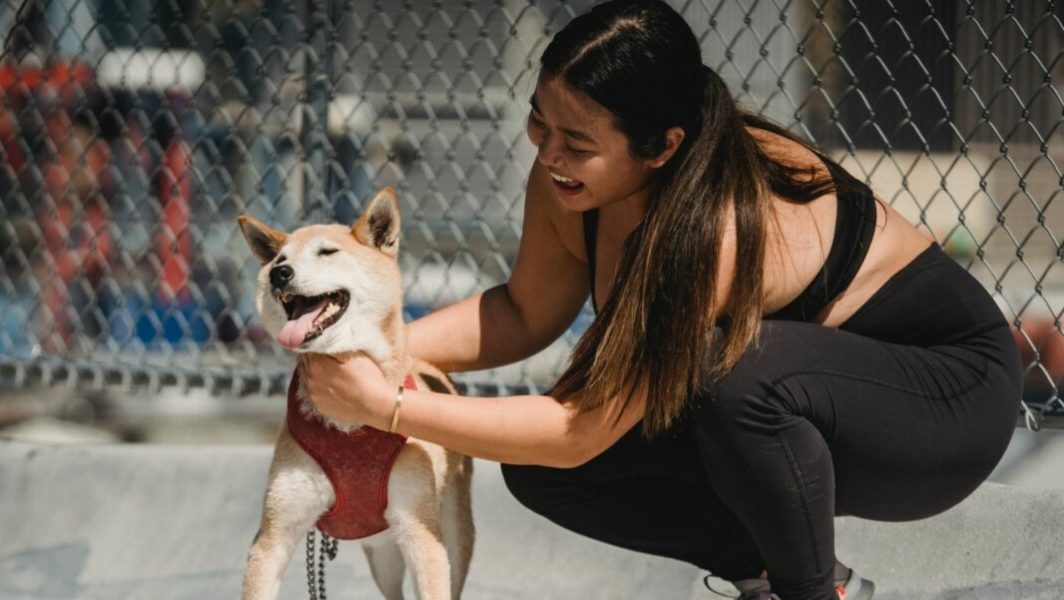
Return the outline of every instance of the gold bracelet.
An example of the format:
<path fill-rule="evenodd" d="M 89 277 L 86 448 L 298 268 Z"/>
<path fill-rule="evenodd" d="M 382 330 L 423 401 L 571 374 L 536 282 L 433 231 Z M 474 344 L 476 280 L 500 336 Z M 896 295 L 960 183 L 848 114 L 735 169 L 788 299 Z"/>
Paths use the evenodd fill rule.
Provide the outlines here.
<path fill-rule="evenodd" d="M 404 394 L 404 388 L 401 384 L 398 388 L 391 424 L 389 429 L 389 433 L 395 433 L 397 428 L 400 416 L 400 410 L 402 405 Z"/>

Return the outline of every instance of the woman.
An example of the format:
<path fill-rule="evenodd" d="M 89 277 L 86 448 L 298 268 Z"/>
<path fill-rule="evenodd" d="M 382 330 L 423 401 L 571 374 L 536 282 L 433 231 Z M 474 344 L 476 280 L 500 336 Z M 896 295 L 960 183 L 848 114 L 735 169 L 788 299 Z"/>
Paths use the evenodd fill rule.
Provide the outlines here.
<path fill-rule="evenodd" d="M 835 561 L 833 517 L 840 514 L 887 520 L 920 519 L 952 507 L 976 488 L 993 469 L 1012 435 L 1020 394 L 1020 366 L 1008 326 L 987 293 L 931 241 L 832 161 L 777 126 L 738 109 L 718 75 L 702 65 L 698 43 L 684 19 L 662 2 L 617 0 L 573 20 L 545 49 L 527 130 L 539 153 L 528 182 L 521 246 L 509 282 L 409 324 L 411 353 L 451 371 L 480 369 L 520 360 L 543 348 L 567 329 L 589 294 L 599 314 L 576 348 L 569 368 L 549 395 L 486 399 L 407 391 L 397 431 L 501 464 L 508 487 L 522 503 L 567 528 L 616 545 L 687 561 L 737 583 L 745 598 L 817 599 L 871 597 L 871 586 Z M 313 359 L 309 392 L 316 405 L 328 415 L 388 429 L 398 409 L 396 394 L 368 359 L 357 356 L 342 364 Z"/>

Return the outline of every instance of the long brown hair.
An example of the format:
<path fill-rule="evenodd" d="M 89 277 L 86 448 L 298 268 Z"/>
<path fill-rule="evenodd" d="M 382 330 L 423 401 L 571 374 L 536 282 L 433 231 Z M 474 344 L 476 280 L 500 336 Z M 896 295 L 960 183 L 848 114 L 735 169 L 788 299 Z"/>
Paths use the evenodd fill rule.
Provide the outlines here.
<path fill-rule="evenodd" d="M 763 129 L 808 145 L 776 124 L 740 109 L 717 73 L 702 65 L 698 42 L 682 17 L 662 1 L 616 0 L 598 6 L 574 20 L 551 41 L 540 63 L 545 74 L 558 77 L 611 111 L 620 130 L 628 136 L 630 153 L 641 158 L 656 156 L 665 147 L 665 130 L 680 125 L 687 134 L 680 148 L 661 171 L 646 217 L 626 240 L 610 293 L 597 317 L 575 347 L 570 365 L 550 393 L 586 411 L 621 397 L 625 409 L 636 392 L 648 395 L 642 430 L 647 437 L 669 428 L 708 375 L 711 380 L 725 375 L 757 339 L 761 324 L 764 256 L 770 193 L 803 203 L 832 190 L 832 181 L 763 153 L 746 127 Z M 736 228 L 738 268 L 727 303 L 732 307 L 719 337 L 715 333 L 722 307 L 713 303 L 723 233 L 733 210 Z"/>

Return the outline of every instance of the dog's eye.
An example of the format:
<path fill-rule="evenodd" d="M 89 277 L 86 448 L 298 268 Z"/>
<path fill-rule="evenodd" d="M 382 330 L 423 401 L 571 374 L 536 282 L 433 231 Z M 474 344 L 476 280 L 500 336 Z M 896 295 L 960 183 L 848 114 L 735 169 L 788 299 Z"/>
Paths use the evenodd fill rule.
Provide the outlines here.
<path fill-rule="evenodd" d="M 318 256 L 326 256 L 330 255 L 335 254 L 338 250 L 334 248 L 323 248 L 318 251 Z"/>

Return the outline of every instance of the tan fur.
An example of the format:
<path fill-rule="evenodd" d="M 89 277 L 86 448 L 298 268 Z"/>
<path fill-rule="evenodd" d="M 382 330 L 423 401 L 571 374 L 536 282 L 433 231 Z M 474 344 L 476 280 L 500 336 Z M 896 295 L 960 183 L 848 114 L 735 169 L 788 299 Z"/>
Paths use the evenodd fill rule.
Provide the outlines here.
<path fill-rule="evenodd" d="M 398 456 L 388 484 L 389 504 L 384 514 L 390 529 L 360 541 L 379 589 L 388 599 L 401 599 L 404 572 L 409 567 L 418 599 L 459 599 L 467 574 L 474 540 L 471 506 L 472 460 L 425 441 L 411 438 Z M 380 192 L 352 228 L 335 225 L 307 226 L 289 234 L 280 233 L 249 217 L 240 217 L 241 228 L 264 265 L 259 277 L 256 305 L 268 330 L 279 329 L 268 287 L 268 272 L 275 262 L 269 251 L 286 254 L 287 264 L 313 272 L 304 262 L 314 261 L 313 252 L 303 252 L 327 241 L 346 255 L 343 260 L 354 260 L 364 280 L 374 286 L 370 298 L 384 298 L 387 306 L 356 306 L 354 294 L 343 317 L 326 331 L 341 328 L 352 319 L 379 312 L 379 319 L 373 323 L 378 335 L 370 336 L 366 350 L 392 384 L 399 385 L 412 372 L 420 389 L 429 389 L 422 375 L 442 381 L 451 394 L 456 390 L 441 371 L 406 354 L 405 332 L 401 314 L 401 279 L 395 258 L 398 244 L 398 206 L 390 188 Z M 260 528 L 251 547 L 243 581 L 242 600 L 276 599 L 284 572 L 306 533 L 335 502 L 332 487 L 324 473 L 291 437 L 286 426 L 282 426 L 271 463 Z M 377 209 L 382 216 L 393 219 L 395 239 L 373 228 L 367 215 Z M 321 337 L 299 352 L 332 353 L 329 347 L 319 347 Z M 344 339 L 332 339 L 329 346 L 359 345 L 353 334 Z M 297 393 L 305 409 L 313 410 L 301 385 Z M 325 419 L 344 430 L 356 426 Z M 300 381 L 306 382 L 300 360 Z"/>

